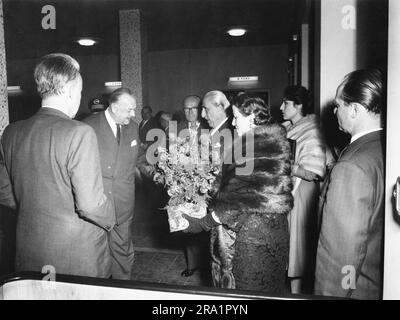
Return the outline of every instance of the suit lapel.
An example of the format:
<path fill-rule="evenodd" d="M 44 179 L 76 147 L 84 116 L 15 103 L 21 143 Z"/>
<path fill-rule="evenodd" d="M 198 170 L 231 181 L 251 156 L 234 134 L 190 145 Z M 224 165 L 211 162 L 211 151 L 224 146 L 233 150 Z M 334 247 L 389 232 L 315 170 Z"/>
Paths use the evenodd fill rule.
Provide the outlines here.
<path fill-rule="evenodd" d="M 113 132 L 105 116 L 105 113 L 103 112 L 101 113 L 100 114 L 99 120 L 100 122 L 100 127 L 101 129 L 99 133 L 102 137 L 105 142 L 109 145 L 117 145 L 117 142 Z"/>
<path fill-rule="evenodd" d="M 100 115 L 100 127 L 101 129 L 99 134 L 101 135 L 101 142 L 102 140 L 104 144 L 103 148 L 108 151 L 106 152 L 111 152 L 114 158 L 114 174 L 116 173 L 117 167 L 118 158 L 120 146 L 118 146 L 118 144 L 113 132 L 105 116 L 105 114 L 103 111 Z M 122 128 L 121 129 L 121 142 L 123 138 Z"/>

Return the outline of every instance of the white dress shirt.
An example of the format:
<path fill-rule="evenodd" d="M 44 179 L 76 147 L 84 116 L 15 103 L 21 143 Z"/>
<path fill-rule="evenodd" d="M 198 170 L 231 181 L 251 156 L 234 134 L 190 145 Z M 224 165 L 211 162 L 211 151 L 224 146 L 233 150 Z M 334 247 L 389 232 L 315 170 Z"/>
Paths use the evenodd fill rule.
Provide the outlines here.
<path fill-rule="evenodd" d="M 109 125 L 112 130 L 113 133 L 116 138 L 117 135 L 117 124 L 114 120 L 109 112 L 109 109 L 106 109 L 105 114 L 105 116 Z"/>
<path fill-rule="evenodd" d="M 375 129 L 364 131 L 354 135 L 355 136 L 352 136 L 350 143 L 351 143 L 360 138 L 363 136 L 376 131 L 380 131 L 384 129 L 382 128 L 379 128 Z"/>

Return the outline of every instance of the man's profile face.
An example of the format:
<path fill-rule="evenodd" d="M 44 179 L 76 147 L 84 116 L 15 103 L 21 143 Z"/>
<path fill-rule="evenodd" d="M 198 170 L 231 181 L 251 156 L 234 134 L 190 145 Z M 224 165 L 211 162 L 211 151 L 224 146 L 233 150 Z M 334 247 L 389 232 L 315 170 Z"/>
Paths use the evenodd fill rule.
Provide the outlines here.
<path fill-rule="evenodd" d="M 336 96 L 334 101 L 335 105 L 334 112 L 336 115 L 338 121 L 339 129 L 344 132 L 349 133 L 353 123 L 351 115 L 353 108 L 349 105 L 346 104 L 341 98 L 341 88 L 339 87 L 337 91 Z"/>
<path fill-rule="evenodd" d="M 212 101 L 206 100 L 205 102 L 204 100 L 204 105 L 202 111 L 202 117 L 207 120 L 208 123 L 211 128 L 213 128 L 217 127 L 219 123 L 225 116 L 225 112 L 222 106 L 215 106 Z"/>
<path fill-rule="evenodd" d="M 152 113 L 149 108 L 143 108 L 141 112 L 142 118 L 144 120 L 149 120 L 151 117 Z"/>
<path fill-rule="evenodd" d="M 129 124 L 130 120 L 135 116 L 136 102 L 136 100 L 131 96 L 127 94 L 124 94 L 119 97 L 117 101 L 111 104 L 112 112 L 113 112 L 115 116 L 115 120 L 117 124 L 125 125 Z"/>
<path fill-rule="evenodd" d="M 198 101 L 194 99 L 187 99 L 184 103 L 184 111 L 186 119 L 189 122 L 194 122 L 198 120 Z"/>

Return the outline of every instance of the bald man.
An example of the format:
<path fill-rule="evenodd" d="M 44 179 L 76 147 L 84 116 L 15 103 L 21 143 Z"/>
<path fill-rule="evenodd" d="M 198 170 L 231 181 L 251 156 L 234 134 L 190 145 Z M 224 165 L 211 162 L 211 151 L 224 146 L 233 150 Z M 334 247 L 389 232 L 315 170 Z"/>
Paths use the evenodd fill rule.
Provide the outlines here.
<path fill-rule="evenodd" d="M 184 247 L 185 252 L 187 268 L 180 274 L 185 277 L 191 276 L 196 270 L 205 268 L 208 266 L 210 258 L 208 249 L 209 239 L 208 233 L 202 232 L 199 234 L 186 234 L 185 239 Z M 201 99 L 199 96 L 193 95 L 188 95 L 183 101 L 183 109 L 186 119 L 178 124 L 178 134 L 186 134 L 182 132 L 186 129 L 186 133 L 189 134 L 191 140 L 195 139 L 198 143 L 201 132 L 201 130 L 208 127 L 199 120 L 199 111 Z"/>

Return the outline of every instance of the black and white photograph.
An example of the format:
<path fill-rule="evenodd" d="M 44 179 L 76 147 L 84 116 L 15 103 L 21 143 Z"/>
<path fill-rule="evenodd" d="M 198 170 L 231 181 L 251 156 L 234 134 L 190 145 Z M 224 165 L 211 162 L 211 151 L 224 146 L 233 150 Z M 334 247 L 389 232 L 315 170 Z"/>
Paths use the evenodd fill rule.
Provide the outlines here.
<path fill-rule="evenodd" d="M 249 312 L 248 300 L 400 300 L 400 153 L 398 148 L 400 84 L 400 6 L 399 0 L 0 0 L 0 300 L 175 300 L 177 305 L 154 303 L 148 315 L 200 316 L 214 315 L 247 316 Z M 183 305 L 185 301 L 208 300 L 207 304 Z"/>

